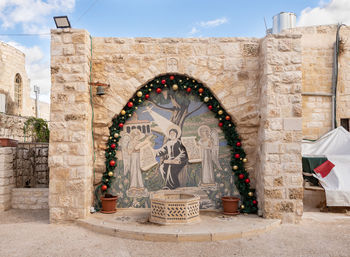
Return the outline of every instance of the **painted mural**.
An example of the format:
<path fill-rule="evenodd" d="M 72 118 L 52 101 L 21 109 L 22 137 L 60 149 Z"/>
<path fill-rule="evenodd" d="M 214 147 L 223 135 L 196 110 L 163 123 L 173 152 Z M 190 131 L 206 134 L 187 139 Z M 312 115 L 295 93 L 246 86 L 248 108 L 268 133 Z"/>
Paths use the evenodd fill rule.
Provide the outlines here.
<path fill-rule="evenodd" d="M 154 94 L 139 107 L 124 125 L 117 154 L 118 162 L 115 172 L 116 178 L 112 186 L 112 193 L 119 195 L 118 208 L 150 208 L 150 193 L 161 190 L 170 190 L 198 194 L 201 198 L 200 209 L 216 209 L 221 207 L 221 195 L 239 195 L 234 183 L 230 163 L 231 152 L 224 138 L 224 134 L 217 125 L 217 120 L 214 115 L 198 97 L 173 90 L 163 90 L 161 94 Z"/>

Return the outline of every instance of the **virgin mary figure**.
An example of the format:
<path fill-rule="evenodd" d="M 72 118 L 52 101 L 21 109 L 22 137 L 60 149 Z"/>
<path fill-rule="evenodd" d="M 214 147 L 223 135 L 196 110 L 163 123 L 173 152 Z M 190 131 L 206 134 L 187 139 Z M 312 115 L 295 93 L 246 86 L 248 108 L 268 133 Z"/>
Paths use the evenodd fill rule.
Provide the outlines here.
<path fill-rule="evenodd" d="M 188 157 L 186 149 L 180 140 L 181 130 L 178 126 L 174 125 L 168 128 L 168 140 L 160 149 L 156 150 L 156 155 L 160 157 L 164 157 L 163 163 L 160 166 L 160 170 L 162 177 L 165 182 L 165 189 L 174 189 L 180 187 L 179 174 L 187 163 Z"/>

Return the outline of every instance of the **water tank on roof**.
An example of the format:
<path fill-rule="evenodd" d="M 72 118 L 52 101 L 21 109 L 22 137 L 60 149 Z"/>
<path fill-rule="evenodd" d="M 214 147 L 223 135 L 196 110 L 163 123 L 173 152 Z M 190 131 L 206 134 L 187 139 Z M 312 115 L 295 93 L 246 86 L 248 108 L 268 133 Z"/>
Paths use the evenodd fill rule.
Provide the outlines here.
<path fill-rule="evenodd" d="M 295 13 L 289 12 L 282 12 L 274 16 L 273 17 L 273 25 L 272 32 L 273 34 L 277 34 L 283 31 L 284 29 L 295 28 L 296 24 L 296 17 Z"/>

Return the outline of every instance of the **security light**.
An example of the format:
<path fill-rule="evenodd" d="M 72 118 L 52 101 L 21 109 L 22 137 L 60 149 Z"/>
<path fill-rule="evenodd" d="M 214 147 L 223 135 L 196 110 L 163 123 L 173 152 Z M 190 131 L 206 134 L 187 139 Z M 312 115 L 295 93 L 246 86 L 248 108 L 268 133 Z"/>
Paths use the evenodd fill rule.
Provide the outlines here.
<path fill-rule="evenodd" d="M 69 20 L 67 16 L 55 16 L 57 17 L 53 17 L 57 28 L 71 28 L 71 26 Z"/>

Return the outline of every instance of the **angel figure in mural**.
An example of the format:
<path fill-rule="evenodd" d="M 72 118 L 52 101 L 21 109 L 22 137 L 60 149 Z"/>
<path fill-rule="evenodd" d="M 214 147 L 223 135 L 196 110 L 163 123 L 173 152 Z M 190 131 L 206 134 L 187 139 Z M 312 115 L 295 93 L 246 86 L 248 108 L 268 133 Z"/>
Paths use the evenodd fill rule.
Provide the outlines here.
<path fill-rule="evenodd" d="M 164 157 L 164 159 L 160 166 L 160 170 L 162 177 L 165 182 L 165 189 L 174 189 L 180 187 L 179 174 L 187 163 L 188 161 L 188 157 L 186 149 L 182 143 L 180 139 L 181 133 L 181 129 L 176 125 L 170 125 L 167 131 L 168 140 L 160 149 L 156 150 L 156 155 L 160 157 Z"/>
<path fill-rule="evenodd" d="M 206 125 L 203 125 L 198 128 L 198 134 L 200 138 L 198 142 L 198 146 L 200 147 L 200 151 L 202 162 L 201 185 L 215 185 L 214 172 L 214 168 L 213 163 L 219 170 L 223 170 L 219 162 L 219 140 L 218 131 L 215 129 L 210 129 L 210 127 Z"/>
<path fill-rule="evenodd" d="M 124 135 L 124 139 L 121 143 L 122 149 L 122 153 L 124 165 L 124 176 L 130 171 L 130 186 L 128 192 L 128 196 L 133 196 L 137 197 L 147 195 L 147 190 L 144 186 L 141 172 L 140 161 L 140 149 L 145 145 L 149 144 L 149 138 L 144 139 L 145 135 L 138 129 L 134 129 L 130 131 L 130 136 L 126 134 Z"/>

